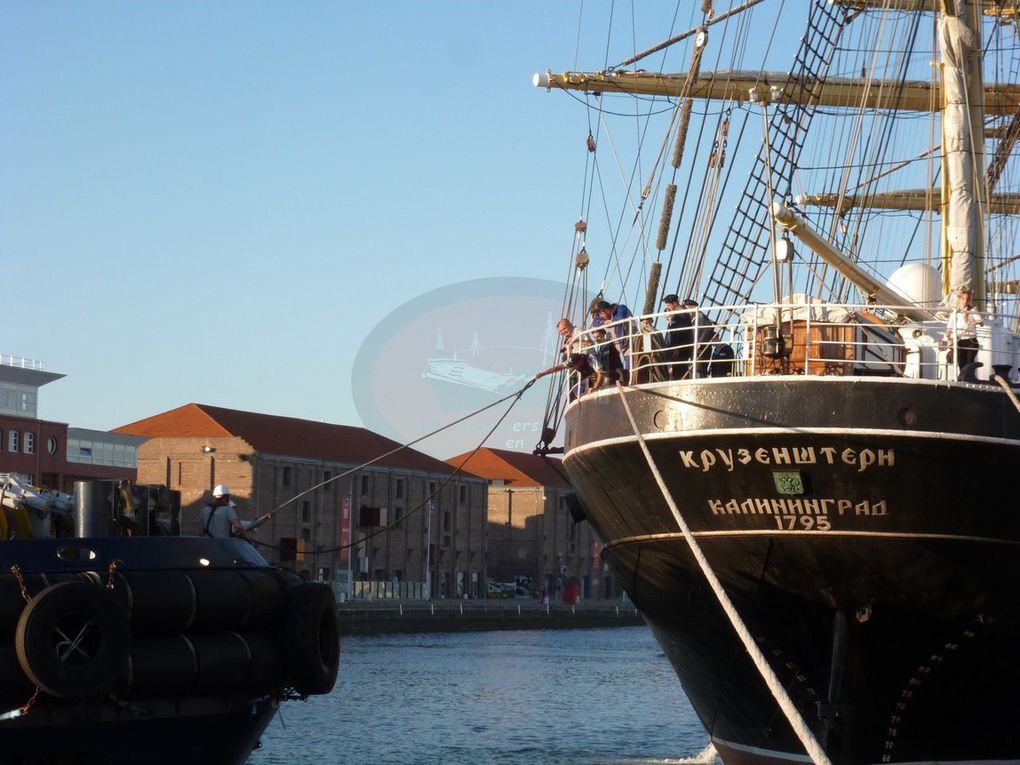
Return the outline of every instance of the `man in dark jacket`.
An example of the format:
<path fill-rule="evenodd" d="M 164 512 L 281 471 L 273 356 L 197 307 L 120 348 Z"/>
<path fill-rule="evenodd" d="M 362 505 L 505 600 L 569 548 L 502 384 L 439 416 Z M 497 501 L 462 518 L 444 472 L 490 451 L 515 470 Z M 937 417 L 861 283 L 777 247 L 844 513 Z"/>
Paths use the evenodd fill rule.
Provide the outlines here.
<path fill-rule="evenodd" d="M 664 343 L 667 349 L 666 354 L 666 359 L 669 365 L 668 370 L 669 379 L 681 379 L 689 372 L 694 342 L 694 333 L 692 317 L 690 313 L 681 311 L 680 298 L 675 294 L 670 294 L 665 296 L 663 301 L 668 312 Z"/>

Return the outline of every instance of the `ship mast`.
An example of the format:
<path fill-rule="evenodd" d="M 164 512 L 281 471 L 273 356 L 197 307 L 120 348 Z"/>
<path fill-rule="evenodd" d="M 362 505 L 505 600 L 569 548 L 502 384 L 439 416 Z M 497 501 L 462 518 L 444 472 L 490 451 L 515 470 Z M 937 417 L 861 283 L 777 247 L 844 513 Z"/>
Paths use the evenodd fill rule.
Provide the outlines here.
<path fill-rule="evenodd" d="M 943 294 L 970 288 L 975 306 L 985 308 L 985 254 L 984 213 L 995 211 L 1011 214 L 1017 212 L 1017 195 L 990 195 L 985 167 L 985 114 L 1016 117 L 1020 86 L 1015 83 L 983 83 L 981 30 L 982 16 L 1010 17 L 997 0 L 829 0 L 828 5 L 852 9 L 851 14 L 873 9 L 939 13 L 940 78 L 935 82 L 873 78 L 865 84 L 859 78 L 827 77 L 825 69 L 804 67 L 793 73 L 730 71 L 701 72 L 692 78 L 687 74 L 668 74 L 612 68 L 598 72 L 569 72 L 534 75 L 534 86 L 597 93 L 620 93 L 744 102 L 749 88 L 780 85 L 778 103 L 866 110 L 929 111 L 934 103 L 941 107 L 941 205 Z M 911 190 L 859 196 L 808 194 L 798 198 L 803 204 L 846 207 L 863 206 L 910 210 L 931 209 L 926 193 Z M 868 294 L 874 292 L 846 274 L 855 269 L 836 269 Z M 839 252 L 832 247 L 821 252 L 811 248 L 826 261 Z M 739 252 L 748 249 L 741 239 Z"/>
<path fill-rule="evenodd" d="M 982 5 L 974 0 L 941 0 L 942 17 L 939 23 L 939 41 L 941 50 L 942 90 L 943 196 L 943 289 L 953 293 L 969 287 L 975 305 L 983 309 L 985 300 L 984 271 L 984 238 L 982 205 L 986 198 L 984 163 L 984 135 L 983 128 L 984 100 L 981 33 Z"/>

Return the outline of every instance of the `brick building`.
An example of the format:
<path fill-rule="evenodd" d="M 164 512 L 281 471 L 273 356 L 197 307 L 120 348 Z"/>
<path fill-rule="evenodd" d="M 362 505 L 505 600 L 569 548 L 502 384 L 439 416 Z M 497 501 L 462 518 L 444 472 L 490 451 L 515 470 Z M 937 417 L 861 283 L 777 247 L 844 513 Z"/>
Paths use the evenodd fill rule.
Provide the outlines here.
<path fill-rule="evenodd" d="M 554 458 L 547 460 L 532 454 L 492 448 L 481 448 L 464 464 L 464 468 L 488 481 L 488 543 L 486 554 L 490 579 L 500 582 L 530 581 L 538 591 L 570 598 L 575 586 L 582 598 L 614 598 L 620 592 L 600 558 L 601 543 L 589 523 L 574 523 L 567 505 L 568 497 L 574 493 Z M 460 466 L 470 453 L 447 459 L 449 465 Z"/>
<path fill-rule="evenodd" d="M 186 533 L 202 533 L 198 515 L 217 483 L 229 485 L 241 520 L 255 520 L 270 512 L 274 516 L 252 535 L 261 553 L 273 563 L 296 553 L 297 561 L 282 561 L 307 577 L 341 582 L 341 591 L 419 597 L 480 597 L 485 586 L 486 482 L 478 477 L 456 472 L 447 464 L 412 449 L 398 449 L 400 444 L 366 429 L 191 403 L 118 428 L 114 432 L 147 437 L 138 454 L 138 482 L 163 484 L 181 492 L 182 528 Z"/>
<path fill-rule="evenodd" d="M 70 427 L 66 424 L 37 418 L 39 388 L 65 376 L 61 374 L 44 371 L 42 362 L 3 354 L 0 358 L 0 472 L 14 472 L 26 475 L 33 484 L 72 494 L 75 481 L 101 478 L 135 480 L 135 449 L 143 439 L 127 435 L 116 435 L 101 431 Z"/>

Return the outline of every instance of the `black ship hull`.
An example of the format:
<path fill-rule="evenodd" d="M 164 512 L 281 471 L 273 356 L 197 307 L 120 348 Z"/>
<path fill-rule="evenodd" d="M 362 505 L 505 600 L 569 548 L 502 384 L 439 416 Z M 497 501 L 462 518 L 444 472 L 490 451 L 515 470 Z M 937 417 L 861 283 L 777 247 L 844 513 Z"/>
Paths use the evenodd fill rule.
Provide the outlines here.
<path fill-rule="evenodd" d="M 1020 634 L 1020 525 L 1014 472 L 1020 465 L 1020 413 L 996 386 L 951 386 L 915 381 L 806 377 L 666 384 L 624 392 L 643 437 L 673 499 L 747 628 L 833 763 L 1018 761 L 1020 664 L 1015 650 Z M 565 466 L 591 521 L 605 542 L 604 557 L 644 614 L 725 763 L 807 762 L 808 757 L 706 582 L 651 472 L 616 391 L 598 393 L 575 402 L 567 415 Z"/>
<path fill-rule="evenodd" d="M 24 765 L 29 763 L 127 765 L 143 762 L 155 765 L 179 765 L 183 763 L 244 763 L 258 744 L 260 736 L 276 714 L 280 699 L 267 695 L 262 697 L 198 698 L 176 701 L 142 699 L 129 702 L 81 705 L 76 709 L 36 709 L 32 721 L 4 733 L 0 762 L 4 765 Z"/>

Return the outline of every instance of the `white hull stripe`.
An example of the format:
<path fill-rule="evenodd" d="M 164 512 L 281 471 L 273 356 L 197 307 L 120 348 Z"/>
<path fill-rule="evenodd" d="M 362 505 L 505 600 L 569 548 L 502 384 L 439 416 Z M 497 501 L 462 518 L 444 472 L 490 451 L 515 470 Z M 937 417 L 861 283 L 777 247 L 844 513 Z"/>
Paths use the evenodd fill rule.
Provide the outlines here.
<path fill-rule="evenodd" d="M 835 435 L 859 438 L 866 436 L 924 439 L 951 442 L 961 441 L 1020 447 L 1020 440 L 1003 438 L 933 431 L 910 431 L 889 429 L 830 427 L 792 428 L 768 427 L 766 428 L 722 428 L 644 433 L 643 438 L 647 441 L 670 439 L 677 440 L 710 436 L 755 435 Z M 592 441 L 569 450 L 564 457 L 565 461 L 574 455 L 586 452 L 591 449 L 637 442 L 636 436 L 630 435 Z"/>
<path fill-rule="evenodd" d="M 713 745 L 720 746 L 758 756 L 788 761 L 792 763 L 811 763 L 810 758 L 804 755 L 772 750 L 739 744 L 714 737 L 710 737 Z M 931 765 L 936 762 L 940 765 L 1020 765 L 1020 760 L 1014 759 L 981 759 L 979 760 L 942 760 L 901 762 L 897 765 Z"/>
<path fill-rule="evenodd" d="M 929 533 L 894 532 L 877 532 L 846 530 L 840 531 L 834 530 L 824 531 L 810 530 L 792 531 L 772 529 L 746 530 L 696 531 L 692 534 L 697 538 L 745 537 L 764 536 L 803 537 L 808 536 L 824 538 L 846 537 L 915 540 L 931 540 L 960 541 L 1015 546 L 1020 546 L 1020 540 L 1008 540 L 976 536 Z M 628 536 L 607 541 L 604 546 L 606 550 L 619 546 L 640 543 L 663 541 L 684 540 L 683 535 L 678 532 L 664 532 L 652 534 Z"/>

